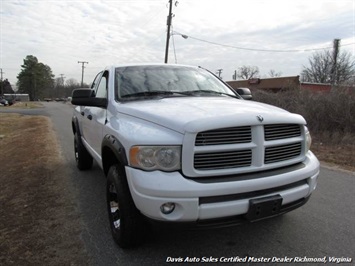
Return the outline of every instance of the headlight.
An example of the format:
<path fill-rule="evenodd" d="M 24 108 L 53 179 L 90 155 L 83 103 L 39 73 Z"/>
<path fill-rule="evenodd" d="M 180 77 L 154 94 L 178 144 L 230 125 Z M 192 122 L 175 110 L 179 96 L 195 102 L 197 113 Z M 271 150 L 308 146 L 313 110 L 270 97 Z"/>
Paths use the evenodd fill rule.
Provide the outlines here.
<path fill-rule="evenodd" d="M 306 153 L 310 150 L 312 139 L 309 131 L 307 127 L 305 125 L 305 132 L 306 144 L 306 148 L 305 153 Z"/>
<path fill-rule="evenodd" d="M 134 167 L 149 171 L 156 170 L 171 171 L 175 171 L 180 169 L 181 155 L 181 146 L 133 146 L 130 150 L 130 165 Z"/>

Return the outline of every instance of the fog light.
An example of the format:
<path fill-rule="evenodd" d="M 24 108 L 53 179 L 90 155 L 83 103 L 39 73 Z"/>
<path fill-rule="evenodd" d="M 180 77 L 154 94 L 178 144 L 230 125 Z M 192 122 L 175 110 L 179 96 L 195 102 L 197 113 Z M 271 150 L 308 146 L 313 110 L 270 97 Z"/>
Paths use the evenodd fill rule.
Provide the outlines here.
<path fill-rule="evenodd" d="M 160 209 L 163 214 L 169 214 L 173 212 L 175 208 L 175 203 L 169 202 L 167 203 L 163 203 L 165 204 L 161 205 Z"/>

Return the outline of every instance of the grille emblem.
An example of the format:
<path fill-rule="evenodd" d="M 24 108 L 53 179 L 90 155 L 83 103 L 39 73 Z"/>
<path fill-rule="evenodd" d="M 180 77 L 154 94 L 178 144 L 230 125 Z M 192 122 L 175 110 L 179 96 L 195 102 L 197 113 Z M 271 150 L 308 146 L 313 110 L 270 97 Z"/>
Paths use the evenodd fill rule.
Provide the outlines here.
<path fill-rule="evenodd" d="M 260 115 L 257 115 L 257 119 L 261 122 L 263 122 L 264 118 Z"/>

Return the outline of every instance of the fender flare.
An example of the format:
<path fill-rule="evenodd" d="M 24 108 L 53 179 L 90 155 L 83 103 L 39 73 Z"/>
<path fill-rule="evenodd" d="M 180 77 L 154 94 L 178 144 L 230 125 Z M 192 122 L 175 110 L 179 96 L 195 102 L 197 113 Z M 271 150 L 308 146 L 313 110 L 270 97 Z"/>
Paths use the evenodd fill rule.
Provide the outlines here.
<path fill-rule="evenodd" d="M 103 139 L 101 148 L 102 150 L 102 164 L 105 175 L 107 175 L 109 168 L 113 163 L 117 162 L 123 167 L 128 165 L 128 162 L 125 149 L 121 142 L 114 136 L 112 135 L 106 135 Z M 106 155 L 108 154 L 112 155 L 113 152 L 114 158 L 111 156 Z"/>
<path fill-rule="evenodd" d="M 80 130 L 78 118 L 75 116 L 73 116 L 72 119 L 72 128 L 73 134 L 77 133 L 78 137 L 81 137 L 81 132 Z"/>

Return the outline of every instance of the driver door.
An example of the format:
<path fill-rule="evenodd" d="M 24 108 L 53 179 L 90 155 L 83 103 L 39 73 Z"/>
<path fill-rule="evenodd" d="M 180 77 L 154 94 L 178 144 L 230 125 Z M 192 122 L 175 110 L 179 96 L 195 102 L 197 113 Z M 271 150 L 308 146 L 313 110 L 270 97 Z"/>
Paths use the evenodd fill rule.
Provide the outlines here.
<path fill-rule="evenodd" d="M 95 153 L 95 156 L 101 156 L 101 146 L 103 130 L 103 126 L 105 125 L 106 117 L 106 108 L 94 107 L 90 107 L 86 106 L 84 109 L 84 115 L 85 117 L 83 121 L 83 135 L 90 147 L 91 151 Z M 98 74 L 95 79 L 93 83 L 91 88 L 95 91 L 95 97 L 107 98 L 108 71 L 105 71 Z"/>

